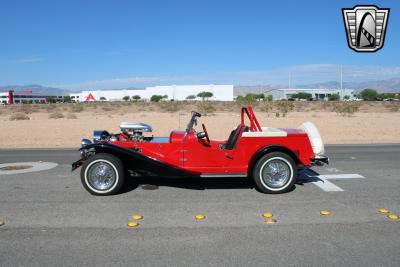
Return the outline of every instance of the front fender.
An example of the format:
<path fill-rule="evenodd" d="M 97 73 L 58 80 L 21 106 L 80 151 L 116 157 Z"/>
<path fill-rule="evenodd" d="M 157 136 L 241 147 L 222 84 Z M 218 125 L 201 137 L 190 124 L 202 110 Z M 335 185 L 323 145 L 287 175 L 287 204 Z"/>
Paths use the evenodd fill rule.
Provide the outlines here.
<path fill-rule="evenodd" d="M 72 164 L 72 168 L 75 169 L 82 165 L 87 158 L 90 158 L 90 155 L 101 153 L 111 154 L 119 158 L 123 161 L 125 167 L 131 169 L 140 174 L 153 175 L 159 176 L 174 177 L 195 177 L 200 176 L 200 173 L 188 171 L 184 169 L 158 160 L 147 156 L 134 149 L 135 148 L 130 149 L 107 143 L 108 142 L 101 142 L 97 143 L 90 144 L 79 149 L 81 152 L 82 159 Z M 88 155 L 86 159 L 84 155 Z M 87 150 L 90 153 L 86 153 Z"/>

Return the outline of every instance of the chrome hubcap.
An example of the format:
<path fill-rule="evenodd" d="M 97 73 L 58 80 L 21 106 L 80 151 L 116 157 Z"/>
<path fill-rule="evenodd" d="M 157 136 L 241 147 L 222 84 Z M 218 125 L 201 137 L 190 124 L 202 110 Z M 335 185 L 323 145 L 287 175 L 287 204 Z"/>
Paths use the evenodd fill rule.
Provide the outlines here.
<path fill-rule="evenodd" d="M 107 190 L 111 188 L 114 184 L 116 180 L 116 174 L 114 168 L 109 164 L 105 162 L 95 162 L 90 168 L 88 172 L 88 181 L 90 185 L 94 188 L 98 190 Z"/>
<path fill-rule="evenodd" d="M 275 188 L 279 188 L 283 186 L 287 183 L 290 178 L 291 172 L 289 166 L 284 161 L 277 159 L 275 159 L 270 161 L 266 164 L 262 170 L 262 178 L 265 184 L 266 184 L 270 187 Z"/>

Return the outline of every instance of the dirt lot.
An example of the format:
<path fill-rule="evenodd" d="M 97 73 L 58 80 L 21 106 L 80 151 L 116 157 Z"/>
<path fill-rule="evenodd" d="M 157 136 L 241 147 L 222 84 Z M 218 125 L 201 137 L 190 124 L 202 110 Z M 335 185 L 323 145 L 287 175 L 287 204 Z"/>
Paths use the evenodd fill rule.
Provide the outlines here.
<path fill-rule="evenodd" d="M 208 113 L 200 119 L 207 127 L 211 139 L 218 140 L 226 140 L 231 130 L 240 122 L 240 105 L 233 103 L 215 103 L 204 105 L 197 103 L 169 103 L 98 103 L 4 106 L 0 107 L 0 148 L 35 148 L 58 147 L 78 147 L 82 137 L 91 138 L 93 129 L 106 129 L 112 132 L 117 132 L 119 123 L 123 121 L 144 122 L 153 125 L 154 135 L 167 137 L 172 129 L 184 129 L 189 119 L 190 109 Z M 256 104 L 256 113 L 262 125 L 283 128 L 292 127 L 297 128 L 303 121 L 311 121 L 318 127 L 325 142 L 329 144 L 389 143 L 400 143 L 400 118 L 399 103 L 377 102 L 358 103 L 310 102 L 300 102 L 285 104 L 289 106 L 283 107 L 277 102 Z"/>

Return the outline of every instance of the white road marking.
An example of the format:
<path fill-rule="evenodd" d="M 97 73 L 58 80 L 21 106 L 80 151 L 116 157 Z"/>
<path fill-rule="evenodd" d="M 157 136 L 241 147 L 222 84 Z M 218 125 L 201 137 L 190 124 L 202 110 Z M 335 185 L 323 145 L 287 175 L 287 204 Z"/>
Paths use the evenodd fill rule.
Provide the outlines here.
<path fill-rule="evenodd" d="M 357 174 L 336 174 L 334 175 L 319 175 L 318 177 L 322 179 L 346 179 L 361 178 L 365 178 L 364 176 Z"/>
<path fill-rule="evenodd" d="M 54 168 L 59 165 L 57 163 L 49 162 L 18 162 L 14 163 L 10 163 L 0 164 L 0 175 L 20 174 L 25 173 L 35 172 L 47 170 Z M 1 168 L 10 167 L 17 167 L 20 166 L 30 166 L 30 167 L 26 169 L 6 170 L 1 170 Z"/>
<path fill-rule="evenodd" d="M 322 175 L 315 175 L 307 173 L 305 173 L 307 177 L 314 179 L 319 179 L 316 181 L 311 182 L 326 192 L 337 192 L 344 191 L 343 189 L 329 181 L 327 180 L 332 179 L 360 179 L 365 178 L 365 177 L 359 174 L 342 174 Z"/>
<path fill-rule="evenodd" d="M 326 168 L 325 167 L 326 171 L 335 173 L 340 172 L 340 170 L 336 168 Z"/>

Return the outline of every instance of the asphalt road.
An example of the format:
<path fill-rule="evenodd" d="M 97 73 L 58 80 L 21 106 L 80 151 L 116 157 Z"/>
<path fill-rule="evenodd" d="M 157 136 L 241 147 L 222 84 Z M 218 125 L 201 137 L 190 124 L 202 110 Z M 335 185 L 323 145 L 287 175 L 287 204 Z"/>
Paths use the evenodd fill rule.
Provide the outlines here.
<path fill-rule="evenodd" d="M 292 192 L 280 195 L 264 195 L 255 190 L 251 181 L 243 179 L 204 179 L 200 180 L 140 179 L 138 183 L 154 185 L 142 187 L 131 181 L 122 194 L 108 197 L 95 197 L 87 193 L 80 184 L 79 171 L 71 173 L 69 164 L 79 157 L 75 150 L 0 150 L 0 163 L 28 161 L 47 161 L 59 163 L 56 168 L 41 172 L 7 175 L 0 175 L 0 217 L 6 224 L 0 227 L 0 266 L 33 266 L 62 265 L 71 266 L 94 265 L 163 266 L 385 266 L 400 266 L 400 221 L 391 221 L 383 214 L 378 214 L 377 209 L 383 207 L 400 215 L 400 145 L 366 145 L 362 146 L 327 146 L 327 152 L 332 160 L 330 166 L 313 168 L 318 174 L 359 174 L 366 178 L 329 180 L 344 191 L 338 192 L 326 192 L 308 180 L 301 180 Z M 137 213 L 145 216 L 137 228 L 127 228 L 130 216 Z M 273 212 L 277 224 L 265 224 L 261 215 L 265 211 Z M 199 213 L 206 215 L 205 221 L 196 221 L 193 216 Z M 329 210 L 331 215 L 323 216 L 318 213 L 322 210 Z"/>

